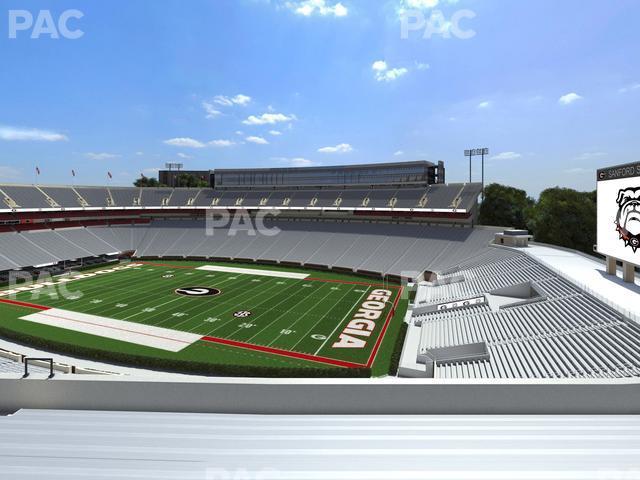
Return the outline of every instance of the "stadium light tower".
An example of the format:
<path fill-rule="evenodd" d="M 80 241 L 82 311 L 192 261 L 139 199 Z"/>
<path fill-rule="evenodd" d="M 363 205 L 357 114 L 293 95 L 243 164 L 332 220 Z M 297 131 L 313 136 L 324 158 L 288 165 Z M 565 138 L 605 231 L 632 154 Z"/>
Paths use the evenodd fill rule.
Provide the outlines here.
<path fill-rule="evenodd" d="M 471 184 L 472 178 L 472 156 L 481 156 L 482 171 L 481 175 L 482 191 L 482 199 L 484 202 L 484 157 L 489 154 L 489 148 L 478 148 L 476 149 L 472 149 L 464 150 L 464 155 L 469 157 L 469 181 Z"/>
<path fill-rule="evenodd" d="M 183 168 L 183 164 L 181 163 L 165 163 L 165 168 L 166 168 L 171 172 L 173 170 L 177 170 L 177 174 L 179 174 L 181 169 Z M 175 175 L 172 176 L 170 172 L 169 177 L 172 179 L 172 187 L 174 187 L 175 188 L 177 180 L 177 176 Z"/>

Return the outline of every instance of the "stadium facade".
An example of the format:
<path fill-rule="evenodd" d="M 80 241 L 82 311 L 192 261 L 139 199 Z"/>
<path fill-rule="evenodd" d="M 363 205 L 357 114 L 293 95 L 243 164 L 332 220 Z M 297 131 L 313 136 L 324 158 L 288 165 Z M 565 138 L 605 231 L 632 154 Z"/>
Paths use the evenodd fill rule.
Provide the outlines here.
<path fill-rule="evenodd" d="M 436 164 L 426 161 L 385 163 L 345 166 L 330 166 L 308 167 L 237 169 L 221 169 L 202 171 L 168 169 L 159 171 L 158 180 L 162 184 L 174 187 L 179 174 L 187 174 L 201 180 L 205 180 L 214 188 L 250 188 L 265 187 L 269 188 L 290 187 L 297 189 L 312 187 L 344 187 L 377 185 L 422 186 L 438 183 L 445 183 L 445 173 L 444 162 L 440 161 Z"/>
<path fill-rule="evenodd" d="M 398 367 L 399 376 L 436 380 L 504 380 L 633 379 L 640 376 L 640 328 L 633 316 L 589 291 L 554 266 L 531 254 L 527 232 L 477 226 L 479 183 L 444 183 L 444 166 L 423 161 L 391 164 L 283 169 L 211 170 L 212 187 L 200 188 L 21 185 L 0 185 L 4 209 L 0 208 L 0 270 L 7 279 L 13 271 L 64 273 L 70 267 L 123 259 L 166 261 L 236 262 L 351 274 L 403 285 L 408 310 L 404 317 L 392 321 L 407 324 Z M 234 226 L 209 222 L 222 211 L 262 218 L 265 227 L 278 233 L 273 235 L 230 232 Z M 336 334 L 351 328 L 336 321 Z"/>

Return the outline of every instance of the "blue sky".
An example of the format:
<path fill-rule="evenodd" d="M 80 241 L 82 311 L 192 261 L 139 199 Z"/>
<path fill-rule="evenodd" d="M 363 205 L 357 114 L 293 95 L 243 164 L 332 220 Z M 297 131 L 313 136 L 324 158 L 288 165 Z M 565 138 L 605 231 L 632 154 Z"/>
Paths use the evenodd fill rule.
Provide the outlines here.
<path fill-rule="evenodd" d="M 110 170 L 115 184 L 129 185 L 142 172 L 150 176 L 166 162 L 183 162 L 186 169 L 340 164 L 424 159 L 446 161 L 448 181 L 466 181 L 469 167 L 463 149 L 486 146 L 492 150 L 486 165 L 486 179 L 521 187 L 536 196 L 545 187 L 558 185 L 593 190 L 595 167 L 638 160 L 638 112 L 640 108 L 640 28 L 640 2 L 633 0 L 592 1 L 578 0 L 495 1 L 485 0 L 170 0 L 85 1 L 79 0 L 33 1 L 4 0 L 0 14 L 0 182 L 35 182 L 35 165 L 41 169 L 40 183 L 72 183 L 71 169 L 76 170 L 75 184 L 105 184 Z M 57 38 L 36 29 L 20 30 L 10 39 L 9 10 L 28 10 L 36 22 L 42 10 L 48 10 L 54 22 L 69 8 L 82 12 L 83 17 L 69 19 L 68 28 L 84 32 L 80 39 Z M 403 16 L 413 27 L 402 34 Z"/>

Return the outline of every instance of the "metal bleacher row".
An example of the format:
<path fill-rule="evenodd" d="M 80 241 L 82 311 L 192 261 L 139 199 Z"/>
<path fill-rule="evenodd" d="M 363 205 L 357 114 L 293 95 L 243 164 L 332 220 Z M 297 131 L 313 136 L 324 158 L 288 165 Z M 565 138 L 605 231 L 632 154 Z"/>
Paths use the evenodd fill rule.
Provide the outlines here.
<path fill-rule="evenodd" d="M 261 207 L 282 208 L 355 208 L 406 209 L 470 210 L 475 204 L 482 187 L 478 183 L 437 184 L 426 187 L 368 189 L 362 188 L 294 190 L 220 190 L 209 188 L 182 188 L 92 187 L 21 185 L 0 185 L 0 210 L 41 209 L 62 208 L 67 209 L 129 207 L 208 207 L 257 208 Z"/>
<path fill-rule="evenodd" d="M 434 378 L 616 378 L 640 375 L 640 326 L 577 288 L 525 254 L 499 248 L 491 248 L 482 251 L 439 275 L 439 281 L 455 278 L 455 283 L 431 285 L 420 289 L 416 301 L 418 305 L 436 304 L 441 301 L 460 300 L 488 293 L 492 290 L 526 281 L 532 282 L 543 296 L 536 301 L 492 310 L 487 304 L 458 309 L 415 314 L 412 321 L 420 327 L 420 350 L 427 350 L 486 342 L 489 359 L 463 362 L 437 363 L 434 372 Z"/>
<path fill-rule="evenodd" d="M 413 278 L 424 271 L 451 267 L 451 262 L 473 256 L 486 249 L 493 235 L 491 230 L 437 226 L 352 222 L 284 220 L 264 220 L 265 232 L 231 231 L 230 227 L 216 228 L 207 232 L 205 220 L 155 220 L 148 225 L 134 226 L 129 225 L 84 227 L 4 233 L 0 234 L 0 271 L 30 266 L 36 266 L 87 257 L 133 251 L 137 257 L 199 257 L 254 261 L 261 260 L 292 263 L 328 268 L 341 268 L 384 275 L 401 275 Z"/>
<path fill-rule="evenodd" d="M 26 267 L 46 265 L 81 258 L 118 253 L 120 249 L 106 242 L 96 235 L 92 233 L 90 229 L 83 227 L 52 230 L 41 230 L 27 231 L 19 233 L 15 232 L 0 233 L 0 271 Z"/>
<path fill-rule="evenodd" d="M 151 223 L 144 239 L 137 249 L 137 256 L 169 257 L 182 256 L 274 261 L 326 267 L 337 267 L 393 275 L 448 267 L 453 259 L 465 258 L 487 248 L 494 232 L 490 230 L 417 225 L 387 224 L 354 222 L 270 220 L 265 222 L 266 234 L 239 231 L 234 235 L 229 233 L 229 227 L 217 228 L 207 233 L 204 221 L 190 220 L 159 220 Z M 279 232 L 274 235 L 267 234 L 275 229 Z"/>

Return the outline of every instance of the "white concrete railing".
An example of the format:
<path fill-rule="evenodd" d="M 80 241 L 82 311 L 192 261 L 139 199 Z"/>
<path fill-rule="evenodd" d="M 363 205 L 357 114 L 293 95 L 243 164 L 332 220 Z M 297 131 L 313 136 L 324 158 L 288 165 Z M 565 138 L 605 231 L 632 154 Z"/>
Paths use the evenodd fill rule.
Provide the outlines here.
<path fill-rule="evenodd" d="M 204 378 L 200 381 L 156 381 L 148 379 L 120 379 L 116 377 L 58 376 L 53 379 L 15 379 L 0 375 L 0 410 L 13 411 L 21 408 L 144 411 L 201 412 L 265 414 L 564 414 L 640 414 L 640 379 L 574 380 L 513 380 L 469 381 L 433 379 L 282 379 Z"/>

